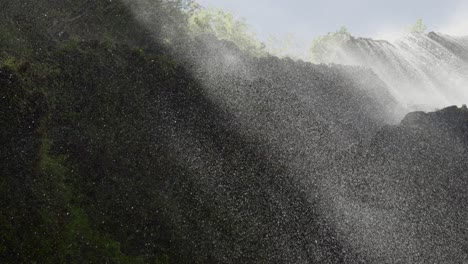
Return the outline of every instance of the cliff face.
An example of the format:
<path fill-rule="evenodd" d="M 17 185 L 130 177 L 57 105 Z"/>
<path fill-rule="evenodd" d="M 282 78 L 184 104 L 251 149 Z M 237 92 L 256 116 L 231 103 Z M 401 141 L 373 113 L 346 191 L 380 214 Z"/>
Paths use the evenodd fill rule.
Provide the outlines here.
<path fill-rule="evenodd" d="M 458 109 L 449 109 L 433 114 L 409 114 L 399 126 L 391 126 L 403 112 L 385 84 L 372 71 L 359 67 L 315 65 L 272 57 L 251 58 L 231 44 L 204 36 L 184 44 L 184 51 L 174 50 L 158 41 L 160 36 L 151 35 L 134 21 L 121 32 L 114 22 L 131 15 L 121 2 L 94 1 L 98 12 L 84 15 L 96 17 L 93 26 L 84 31 L 70 24 L 64 38 L 42 31 L 54 20 L 38 21 L 36 32 L 33 23 L 10 18 L 2 20 L 14 36 L 0 53 L 1 192 L 0 205 L 0 258 L 1 262 L 80 263 L 355 263 L 398 255 L 408 261 L 431 257 L 438 250 L 448 258 L 463 251 L 454 241 L 430 246 L 431 236 L 448 241 L 448 235 L 464 228 L 456 225 L 464 217 L 462 202 L 457 215 L 450 207 L 441 219 L 437 212 L 446 204 L 465 199 L 460 195 L 447 196 L 465 186 L 464 177 L 458 177 L 465 167 L 463 156 L 466 139 L 465 113 Z M 51 1 L 49 9 L 60 15 L 75 13 Z M 121 10 L 109 17 L 100 25 L 103 10 Z M 441 223 L 448 218 L 454 226 L 444 227 Z M 103 31 L 111 37 L 96 39 Z M 463 244 L 461 235 L 450 237 Z M 439 201 L 439 193 L 432 187 L 444 190 Z M 406 225 L 410 233 L 397 229 Z M 423 178 L 423 172 L 435 177 Z M 426 229 L 436 230 L 424 236 Z"/>
<path fill-rule="evenodd" d="M 430 261 L 455 263 L 465 260 L 468 253 L 466 217 L 468 213 L 466 191 L 468 180 L 466 156 L 468 149 L 468 113 L 465 108 L 450 107 L 433 113 L 416 112 L 408 114 L 399 126 L 385 126 L 369 144 L 356 146 L 338 156 L 335 167 L 339 171 L 333 170 L 324 177 L 324 201 L 331 201 L 325 208 L 331 208 L 331 219 L 335 222 L 341 236 L 373 263 L 385 262 L 422 263 Z"/>
<path fill-rule="evenodd" d="M 155 45 L 152 50 L 144 50 L 102 42 L 67 40 L 36 57 L 9 58 L 3 62 L 2 71 L 3 124 L 9 128 L 3 139 L 11 138 L 11 143 L 2 145 L 4 192 L 8 193 L 2 201 L 2 226 L 9 231 L 2 241 L 4 259 L 11 262 L 32 260 L 63 261 L 70 259 L 104 261 L 145 261 L 170 258 L 174 262 L 233 262 L 270 260 L 290 263 L 325 260 L 336 263 L 353 256 L 341 253 L 341 246 L 311 201 L 307 197 L 316 181 L 314 173 L 326 165 L 330 153 L 368 137 L 384 123 L 386 114 L 381 103 L 373 101 L 372 93 L 361 87 L 352 75 L 359 74 L 373 80 L 374 75 L 360 69 L 304 65 L 274 58 L 256 59 L 235 55 L 242 59 L 248 75 L 233 71 L 193 72 L 189 68 L 197 63 L 183 65 Z M 206 61 L 210 66 L 215 54 L 208 54 Z M 28 153 L 24 161 L 17 153 Z M 18 246 L 24 240 L 28 248 Z M 228 69 L 224 64 L 217 69 Z M 219 46 L 225 48 L 225 43 L 219 42 Z M 61 254 L 48 254 L 54 250 Z M 201 50 L 198 59 L 205 55 Z M 18 231 L 22 237 L 13 236 Z"/>

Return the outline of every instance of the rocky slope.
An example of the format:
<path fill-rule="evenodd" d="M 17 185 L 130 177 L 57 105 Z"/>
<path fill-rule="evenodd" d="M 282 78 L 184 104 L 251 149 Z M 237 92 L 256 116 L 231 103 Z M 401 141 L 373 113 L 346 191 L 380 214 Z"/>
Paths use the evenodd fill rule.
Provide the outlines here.
<path fill-rule="evenodd" d="M 179 39 L 175 50 L 160 41 L 162 35 L 140 28 L 136 21 L 117 27 L 120 18 L 130 16 L 126 6 L 117 1 L 110 2 L 94 1 L 97 12 L 86 12 L 93 20 L 77 18 L 79 26 L 69 25 L 64 38 L 47 32 L 54 16 L 62 19 L 83 10 L 79 4 L 75 12 L 50 1 L 50 18 L 31 23 L 27 11 L 11 17 L 0 11 L 10 37 L 3 40 L 0 55 L 1 147 L 0 210 L 0 261 L 7 263 L 356 263 L 398 255 L 406 261 L 430 258 L 437 248 L 443 256 L 463 256 L 462 236 L 453 236 L 454 242 L 434 244 L 432 249 L 423 230 L 433 228 L 431 235 L 444 239 L 464 227 L 444 227 L 436 212 L 444 206 L 432 203 L 449 201 L 445 192 L 440 200 L 431 188 L 462 188 L 464 177 L 457 177 L 464 167 L 465 118 L 461 110 L 449 109 L 436 114 L 411 114 L 398 126 L 391 126 L 402 112 L 387 86 L 371 71 L 358 67 L 315 65 L 272 57 L 254 58 L 247 56 L 230 43 L 204 36 L 194 40 Z M 346 203 L 382 210 L 395 210 L 395 223 L 407 224 L 408 212 L 414 212 L 416 221 L 406 234 L 425 247 L 420 251 L 417 244 L 404 244 L 397 228 L 363 219 L 366 212 Z M 444 172 L 421 183 L 424 188 L 418 189 L 412 174 Z M 460 215 L 450 214 L 450 223 L 461 224 L 464 207 L 459 203 Z M 457 185 L 438 185 L 443 179 L 458 179 Z M 18 6 L 9 3 L 9 12 L 18 12 Z M 381 178 L 370 179 L 364 175 L 375 173 Z M 387 241 L 388 248 L 378 243 L 378 239 Z M 403 178 L 409 184 L 400 184 L 399 172 Z M 108 38 L 95 37 L 104 32 Z M 371 210 L 367 215 L 376 220 Z M 406 203 L 396 205 L 400 198 Z M 364 229 L 366 222 L 373 228 Z"/>
<path fill-rule="evenodd" d="M 362 254 L 364 261 L 372 263 L 425 263 L 429 262 L 446 263 L 460 263 L 468 258 L 467 223 L 466 219 L 468 212 L 466 190 L 468 186 L 468 164 L 466 157 L 468 150 L 468 112 L 466 108 L 450 107 L 433 113 L 416 112 L 408 114 L 399 126 L 385 126 L 369 144 L 354 146 L 337 157 L 335 165 L 323 178 L 325 208 L 330 208 L 330 220 L 334 222 L 342 238 L 347 240 L 350 247 Z"/>

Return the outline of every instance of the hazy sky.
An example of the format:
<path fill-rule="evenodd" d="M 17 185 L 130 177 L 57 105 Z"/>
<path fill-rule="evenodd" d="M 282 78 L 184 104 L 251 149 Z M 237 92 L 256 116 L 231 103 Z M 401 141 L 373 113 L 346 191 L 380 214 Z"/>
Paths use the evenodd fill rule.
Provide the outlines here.
<path fill-rule="evenodd" d="M 342 25 L 346 25 L 351 33 L 356 36 L 380 38 L 392 38 L 407 26 L 414 24 L 418 18 L 422 18 L 425 24 L 433 31 L 443 31 L 447 33 L 468 35 L 468 0 L 325 0 L 321 1 L 315 0 L 197 0 L 201 5 L 207 7 L 216 7 L 228 10 L 245 19 L 258 34 L 261 39 L 265 39 L 268 35 L 275 35 L 279 37 L 292 33 L 297 42 L 310 43 L 314 37 L 339 29 Z"/>

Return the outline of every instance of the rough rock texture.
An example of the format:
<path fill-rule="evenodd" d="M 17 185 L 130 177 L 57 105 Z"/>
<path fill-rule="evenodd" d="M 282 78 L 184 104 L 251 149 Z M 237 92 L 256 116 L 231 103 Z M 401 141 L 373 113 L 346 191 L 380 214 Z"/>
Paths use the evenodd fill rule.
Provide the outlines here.
<path fill-rule="evenodd" d="M 466 110 L 451 108 L 434 113 L 410 113 L 398 126 L 394 125 L 402 111 L 388 87 L 372 71 L 359 67 L 317 65 L 272 57 L 254 58 L 245 55 L 231 43 L 204 36 L 184 44 L 184 49 L 175 51 L 160 43 L 167 35 L 142 29 L 136 21 L 121 22 L 132 16 L 119 1 L 95 0 L 89 11 L 86 2 L 68 7 L 69 1 L 45 1 L 48 5 L 36 8 L 39 2 L 5 2 L 0 10 L 2 27 L 9 35 L 1 34 L 0 67 L 1 176 L 0 189 L 0 263 L 327 263 L 462 262 L 466 251 L 465 231 L 466 147 Z M 76 19 L 76 24 L 67 24 L 68 38 L 59 23 L 54 28 L 54 17 Z M 163 12 L 163 20 L 174 17 Z"/>
<path fill-rule="evenodd" d="M 429 262 L 446 263 L 462 263 L 468 258 L 467 221 L 468 212 L 466 190 L 468 186 L 468 163 L 466 159 L 468 152 L 468 110 L 454 106 L 432 113 L 417 112 L 408 114 L 399 126 L 385 126 L 369 144 L 355 146 L 337 157 L 335 165 L 324 178 L 324 207 L 330 210 L 330 220 L 335 222 L 340 237 L 346 239 L 353 250 L 361 253 L 364 259 L 372 263 L 425 263 Z"/>

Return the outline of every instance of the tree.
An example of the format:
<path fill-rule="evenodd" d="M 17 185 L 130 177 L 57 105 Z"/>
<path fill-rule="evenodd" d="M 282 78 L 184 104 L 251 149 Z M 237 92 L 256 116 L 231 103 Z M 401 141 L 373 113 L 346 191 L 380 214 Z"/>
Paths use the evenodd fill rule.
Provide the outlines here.
<path fill-rule="evenodd" d="M 419 18 L 416 23 L 412 26 L 408 27 L 407 31 L 408 30 L 411 33 L 420 33 L 422 34 L 426 32 L 427 28 L 428 27 L 424 24 L 422 19 L 420 18 Z"/>
<path fill-rule="evenodd" d="M 310 53 L 310 58 L 312 62 L 319 63 L 327 63 L 332 61 L 337 55 L 337 48 L 346 41 L 352 38 L 346 26 L 342 26 L 340 29 L 335 32 L 329 32 L 328 34 L 320 36 L 314 39 L 314 40 L 309 51 Z"/>
<path fill-rule="evenodd" d="M 255 33 L 251 30 L 249 25 L 242 19 L 238 19 L 231 13 L 219 9 L 203 8 L 195 3 L 189 12 L 189 30 L 194 36 L 204 34 L 212 34 L 219 38 L 219 39 L 231 41 L 237 45 L 242 50 L 252 55 L 261 56 L 266 54 L 265 45 L 258 40 Z"/>

